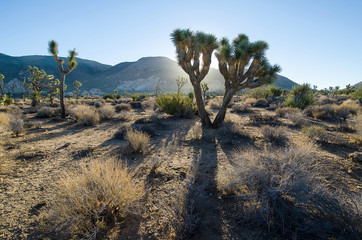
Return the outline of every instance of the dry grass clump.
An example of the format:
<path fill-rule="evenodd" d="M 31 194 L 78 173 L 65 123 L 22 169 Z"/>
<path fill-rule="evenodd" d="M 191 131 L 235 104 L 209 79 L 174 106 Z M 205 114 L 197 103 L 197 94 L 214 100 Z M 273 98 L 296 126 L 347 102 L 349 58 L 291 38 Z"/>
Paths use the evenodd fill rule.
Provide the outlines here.
<path fill-rule="evenodd" d="M 287 134 L 286 128 L 282 126 L 275 126 L 275 127 L 267 125 L 265 125 L 260 128 L 260 131 L 264 138 L 265 139 L 270 142 L 273 143 L 279 143 L 283 142 L 286 138 Z"/>
<path fill-rule="evenodd" d="M 115 111 L 113 107 L 108 105 L 105 105 L 97 109 L 101 120 L 108 120 L 112 118 L 115 114 Z"/>
<path fill-rule="evenodd" d="M 236 103 L 232 105 L 232 111 L 236 113 L 245 113 L 250 112 L 249 106 L 247 104 L 243 103 Z"/>
<path fill-rule="evenodd" d="M 143 131 L 138 131 L 134 129 L 130 128 L 132 129 L 128 129 L 125 136 L 125 140 L 128 141 L 129 145 L 131 151 L 135 153 L 145 153 L 146 149 L 147 146 L 150 140 L 150 136 L 148 134 L 141 132 Z"/>
<path fill-rule="evenodd" d="M 12 115 L 10 118 L 9 126 L 10 130 L 14 133 L 17 138 L 20 134 L 25 133 L 24 123 L 23 119 L 15 115 Z"/>
<path fill-rule="evenodd" d="M 355 142 L 359 144 L 362 143 L 362 114 L 359 114 L 351 119 L 351 123 L 353 130 L 354 128 L 355 133 L 351 136 L 350 140 L 351 142 Z"/>
<path fill-rule="evenodd" d="M 314 140 L 316 140 L 323 136 L 325 132 L 325 129 L 319 126 L 313 125 L 311 126 L 304 127 L 300 130 L 310 138 Z"/>
<path fill-rule="evenodd" d="M 147 98 L 147 100 L 143 101 L 141 104 L 143 110 L 147 110 L 151 111 L 156 109 L 157 105 L 155 100 L 152 98 Z"/>
<path fill-rule="evenodd" d="M 288 114 L 291 113 L 289 114 L 294 114 L 295 112 L 299 112 L 301 111 L 297 108 L 289 107 L 279 107 L 276 109 L 276 113 L 278 117 L 284 117 Z"/>
<path fill-rule="evenodd" d="M 208 105 L 209 105 L 211 109 L 215 110 L 219 110 L 221 107 L 222 103 L 222 99 L 217 97 L 218 98 L 216 98 L 209 100 Z"/>
<path fill-rule="evenodd" d="M 119 105 L 118 103 L 115 107 L 116 112 L 118 113 L 124 111 L 131 111 L 131 105 L 127 103 L 120 103 Z"/>
<path fill-rule="evenodd" d="M 49 213 L 45 222 L 49 227 L 49 232 L 63 237 L 63 239 L 99 239 L 98 233 L 107 231 L 107 229 L 119 221 L 121 217 L 125 217 L 139 199 L 145 195 L 144 184 L 136 181 L 133 177 L 133 173 L 114 160 L 103 161 L 101 160 L 94 160 L 88 164 L 83 164 L 78 171 L 72 171 L 65 174 L 57 182 L 55 194 L 50 201 L 49 206 Z"/>
<path fill-rule="evenodd" d="M 39 118 L 50 118 L 54 116 L 55 115 L 55 111 L 54 108 L 48 107 L 43 107 L 39 109 L 36 116 Z"/>
<path fill-rule="evenodd" d="M 330 105 L 330 104 L 318 106 L 311 106 L 306 109 L 305 109 L 304 113 L 309 117 L 313 117 L 317 119 L 334 121 L 332 120 L 341 120 L 341 119 L 345 120 L 351 116 L 352 115 L 356 115 L 361 109 L 361 108 L 358 104 L 351 102 L 347 101 L 339 105 Z"/>
<path fill-rule="evenodd" d="M 293 122 L 294 125 L 299 126 L 305 123 L 305 121 L 303 113 L 301 111 L 297 111 L 293 113 L 287 113 L 285 117 Z"/>
<path fill-rule="evenodd" d="M 320 95 L 316 101 L 315 100 L 315 105 L 321 105 L 334 104 L 338 104 L 338 100 L 337 99 L 332 97 L 332 96 L 321 95 L 321 97 Z"/>
<path fill-rule="evenodd" d="M 10 115 L 6 113 L 0 112 L 0 126 L 4 126 L 5 127 L 9 126 L 10 122 Z"/>
<path fill-rule="evenodd" d="M 71 110 L 72 115 L 76 120 L 78 124 L 86 126 L 93 126 L 99 122 L 99 115 L 95 107 L 92 107 L 84 105 L 78 105 Z"/>
<path fill-rule="evenodd" d="M 259 124 L 263 123 L 272 124 L 276 124 L 278 121 L 278 116 L 273 116 L 265 114 L 257 113 L 249 116 L 250 122 L 253 124 Z"/>
<path fill-rule="evenodd" d="M 331 192 L 324 183 L 324 178 L 320 175 L 321 171 L 317 164 L 316 153 L 312 144 L 301 147 L 294 146 L 281 151 L 275 149 L 265 150 L 260 152 L 255 150 L 243 151 L 235 153 L 235 162 L 234 173 L 228 174 L 229 182 L 225 180 L 224 184 L 220 186 L 222 192 L 234 198 L 237 206 L 236 221 L 252 228 L 264 230 L 266 235 L 263 239 L 358 239 L 361 233 L 360 217 L 355 206 L 344 200 L 350 198 L 343 198 Z"/>
<path fill-rule="evenodd" d="M 257 101 L 257 99 L 255 98 L 246 98 L 243 103 L 247 105 L 253 106 Z"/>

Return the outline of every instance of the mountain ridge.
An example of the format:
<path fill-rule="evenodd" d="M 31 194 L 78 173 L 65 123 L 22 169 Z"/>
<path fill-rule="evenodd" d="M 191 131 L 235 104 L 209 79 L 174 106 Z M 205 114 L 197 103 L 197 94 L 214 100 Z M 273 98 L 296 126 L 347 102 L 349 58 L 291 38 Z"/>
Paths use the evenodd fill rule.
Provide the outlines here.
<path fill-rule="evenodd" d="M 133 92 L 150 92 L 154 91 L 156 85 L 160 84 L 162 90 L 166 92 L 174 91 L 177 89 L 175 79 L 179 76 L 189 78 L 176 61 L 163 56 L 147 56 L 133 62 L 122 62 L 113 66 L 97 62 L 93 60 L 78 58 L 78 65 L 66 78 L 66 84 L 68 85 L 67 92 L 74 90 L 73 85 L 74 81 L 77 80 L 83 83 L 81 90 L 100 89 L 100 92 L 112 93 L 115 90 Z M 19 81 L 23 81 L 24 77 L 28 76 L 28 66 L 36 66 L 40 69 L 44 69 L 48 74 L 52 74 L 55 78 L 59 78 L 59 72 L 58 67 L 52 56 L 40 55 L 17 56 L 15 57 L 0 53 L 0 73 L 5 75 L 4 83 L 8 83 L 12 81 L 12 85 L 16 83 L 19 85 Z M 211 68 L 203 82 L 207 82 L 211 91 L 223 91 L 224 79 L 217 69 Z M 289 89 L 298 84 L 283 76 L 279 75 L 274 85 L 285 89 Z M 192 90 L 192 85 L 188 82 L 182 90 L 187 91 Z M 67 58 L 62 57 L 60 57 L 65 60 Z M 11 87 L 6 88 L 11 90 Z"/>

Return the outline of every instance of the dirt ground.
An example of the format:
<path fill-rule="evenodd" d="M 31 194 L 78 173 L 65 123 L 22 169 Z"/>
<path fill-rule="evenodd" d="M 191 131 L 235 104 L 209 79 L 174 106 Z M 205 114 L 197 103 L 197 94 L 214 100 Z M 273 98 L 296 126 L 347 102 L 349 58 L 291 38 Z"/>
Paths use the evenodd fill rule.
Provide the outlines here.
<path fill-rule="evenodd" d="M 116 116 L 110 120 L 101 122 L 93 127 L 78 126 L 73 119 L 46 118 L 42 119 L 35 117 L 35 113 L 24 114 L 25 121 L 33 124 L 27 128 L 24 135 L 16 137 L 9 131 L 2 129 L 0 135 L 0 239 L 40 239 L 45 238 L 38 230 L 41 213 L 46 210 L 47 201 L 54 192 L 53 184 L 63 172 L 76 167 L 81 162 L 90 161 L 95 158 L 118 158 L 136 171 L 138 177 L 146 182 L 147 194 L 134 224 L 124 232 L 115 229 L 108 237 L 115 236 L 120 239 L 164 239 L 175 238 L 178 233 L 172 226 L 170 219 L 178 206 L 178 200 L 191 204 L 194 194 L 199 194 L 198 189 L 202 188 L 201 208 L 197 217 L 200 223 L 192 238 L 197 239 L 243 239 L 239 236 L 253 236 L 250 230 L 236 229 L 228 220 L 228 214 L 232 209 L 218 191 L 218 180 L 227 174 L 233 162 L 229 160 L 235 150 L 250 147 L 261 149 L 269 146 L 263 139 L 260 133 L 260 126 L 264 124 L 251 124 L 249 115 L 259 112 L 268 115 L 275 115 L 275 111 L 269 111 L 262 108 L 252 108 L 252 113 L 228 113 L 228 118 L 242 129 L 243 135 L 233 135 L 225 131 L 216 129 L 202 130 L 198 118 L 186 119 L 170 117 L 160 112 L 156 113 L 134 109 L 129 113 L 133 118 L 129 121 L 123 121 Z M 362 190 L 362 173 L 361 164 L 348 159 L 348 154 L 362 150 L 360 145 L 348 143 L 349 133 L 336 131 L 336 124 L 309 119 L 327 129 L 328 141 L 317 141 L 318 157 L 333 174 L 330 177 L 330 185 L 334 188 L 340 188 L 360 194 Z M 114 137 L 115 133 L 124 126 L 141 126 L 153 123 L 135 123 L 136 119 L 146 118 L 155 114 L 159 117 L 159 126 L 154 126 L 155 134 L 151 139 L 148 152 L 144 155 L 124 154 L 127 143 Z M 293 125 L 289 120 L 280 118 L 278 124 L 286 126 L 288 132 L 286 145 L 308 142 L 308 138 L 300 132 L 300 128 Z M 23 106 L 23 112 L 31 112 L 29 106 Z"/>

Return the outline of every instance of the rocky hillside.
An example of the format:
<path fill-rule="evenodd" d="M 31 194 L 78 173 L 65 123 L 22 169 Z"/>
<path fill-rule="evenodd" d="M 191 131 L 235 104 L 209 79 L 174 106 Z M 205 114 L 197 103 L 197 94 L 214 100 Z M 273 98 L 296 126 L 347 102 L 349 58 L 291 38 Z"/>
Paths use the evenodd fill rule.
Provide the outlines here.
<path fill-rule="evenodd" d="M 110 93 L 116 89 L 120 91 L 135 92 L 150 92 L 154 91 L 156 85 L 160 84 L 162 90 L 166 92 L 176 91 L 176 86 L 175 79 L 179 76 L 188 78 L 186 74 L 178 65 L 177 62 L 165 57 L 144 57 L 135 62 L 123 62 L 113 66 L 103 64 L 93 61 L 78 58 L 78 67 L 67 76 L 66 82 L 68 86 L 68 92 L 73 90 L 73 82 L 77 80 L 83 83 L 81 90 L 84 90 L 101 93 L 101 92 Z M 35 56 L 13 57 L 4 54 L 0 54 L 0 73 L 5 74 L 5 88 L 9 91 L 14 92 L 18 92 L 23 90 L 20 83 L 28 73 L 27 66 L 36 66 L 44 70 L 49 74 L 53 74 L 57 78 L 59 75 L 57 65 L 51 56 Z M 211 69 L 204 81 L 208 84 L 211 91 L 223 91 L 223 78 L 217 69 Z M 273 85 L 290 90 L 296 83 L 285 77 L 279 75 L 277 80 Z M 192 89 L 190 82 L 183 89 L 186 93 Z"/>

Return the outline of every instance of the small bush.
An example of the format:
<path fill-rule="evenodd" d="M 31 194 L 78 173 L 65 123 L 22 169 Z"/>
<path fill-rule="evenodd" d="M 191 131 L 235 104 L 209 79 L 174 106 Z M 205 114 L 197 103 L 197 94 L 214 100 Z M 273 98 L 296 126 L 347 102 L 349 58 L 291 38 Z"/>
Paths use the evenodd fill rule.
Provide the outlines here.
<path fill-rule="evenodd" d="M 356 116 L 354 116 L 351 120 L 351 125 L 353 129 L 355 132 L 351 137 L 350 141 L 353 142 L 355 142 L 359 144 L 362 143 L 362 115 L 360 114 Z"/>
<path fill-rule="evenodd" d="M 221 108 L 222 104 L 222 99 L 220 98 L 215 98 L 211 100 L 208 102 L 208 106 L 209 105 L 211 109 L 215 110 L 219 110 Z"/>
<path fill-rule="evenodd" d="M 105 105 L 99 108 L 98 109 L 98 113 L 100 117 L 101 120 L 108 120 L 112 118 L 115 114 L 115 111 L 113 107 L 111 106 Z"/>
<path fill-rule="evenodd" d="M 74 117 L 78 124 L 86 126 L 93 126 L 99 122 L 99 115 L 96 109 L 96 108 L 84 105 L 79 105 L 72 109 L 72 116 Z"/>
<path fill-rule="evenodd" d="M 255 103 L 253 105 L 254 107 L 263 108 L 268 107 L 269 105 L 268 101 L 265 99 L 257 99 Z"/>
<path fill-rule="evenodd" d="M 360 85 L 359 88 L 352 93 L 350 94 L 353 99 L 358 100 L 361 104 L 362 102 L 362 85 Z"/>
<path fill-rule="evenodd" d="M 25 132 L 24 125 L 24 120 L 16 116 L 12 116 L 9 123 L 10 130 L 14 133 L 17 138 L 20 134 L 21 134 Z"/>
<path fill-rule="evenodd" d="M 237 201 L 236 208 L 236 221 L 240 224 L 245 224 L 253 229 L 263 229 L 267 235 L 260 239 L 358 239 L 361 233 L 360 217 L 356 208 L 346 200 L 350 197 L 340 197 L 329 190 L 322 180 L 321 171 L 316 164 L 317 159 L 315 148 L 311 145 L 303 147 L 297 147 L 293 146 L 282 151 L 274 149 L 270 151 L 266 150 L 260 152 L 255 150 L 236 152 L 233 166 L 234 172 L 228 173 L 229 181 L 224 180 L 225 184 L 220 186 L 221 190 Z"/>
<path fill-rule="evenodd" d="M 247 98 L 244 100 L 244 104 L 248 105 L 253 106 L 256 102 L 257 101 L 256 98 Z"/>
<path fill-rule="evenodd" d="M 10 115 L 6 113 L 0 112 L 0 126 L 9 126 L 10 122 Z"/>
<path fill-rule="evenodd" d="M 278 117 L 286 117 L 287 114 L 293 114 L 300 111 L 299 110 L 298 108 L 287 107 L 281 108 L 283 107 L 279 107 L 276 109 L 276 113 Z"/>
<path fill-rule="evenodd" d="M 159 96 L 158 97 L 156 103 L 160 110 L 170 115 L 173 115 L 181 117 L 190 117 L 196 113 L 197 109 L 195 105 L 193 104 L 193 100 L 188 97 L 188 96 L 184 97 L 179 94 L 164 94 Z"/>
<path fill-rule="evenodd" d="M 104 100 L 110 99 L 114 100 L 115 99 L 115 95 L 113 94 L 104 94 L 103 97 Z"/>
<path fill-rule="evenodd" d="M 143 133 L 143 132 L 132 129 L 128 129 L 126 133 L 125 139 L 128 141 L 131 151 L 135 153 L 145 153 L 147 145 L 148 145 L 150 138 L 151 137 L 147 134 Z"/>
<path fill-rule="evenodd" d="M 142 102 L 141 105 L 142 105 L 142 109 L 147 110 L 154 110 L 156 107 L 156 103 L 154 99 L 152 98 L 151 98 L 147 99 L 148 100 Z"/>
<path fill-rule="evenodd" d="M 314 102 L 315 100 L 315 96 L 313 91 L 310 87 L 309 84 L 302 84 L 304 85 L 299 85 L 293 88 L 285 100 L 287 106 L 292 107 L 299 108 L 303 109 Z"/>
<path fill-rule="evenodd" d="M 14 102 L 13 98 L 9 97 L 8 98 L 5 94 L 4 96 L 0 97 L 0 105 L 4 105 L 7 106 L 12 105 Z"/>
<path fill-rule="evenodd" d="M 285 127 L 278 126 L 278 127 L 269 126 L 265 125 L 267 126 L 262 126 L 260 129 L 261 133 L 266 140 L 273 143 L 279 143 L 283 142 L 286 138 L 286 131 Z"/>
<path fill-rule="evenodd" d="M 139 199 L 145 195 L 144 184 L 133 179 L 133 175 L 129 170 L 113 160 L 106 161 L 94 160 L 88 164 L 83 164 L 78 171 L 71 171 L 60 178 L 57 184 L 55 193 L 50 202 L 49 213 L 46 219 L 50 226 L 50 231 L 60 235 L 62 239 L 98 239 L 97 233 L 106 232 L 108 227 L 117 222 L 120 222 L 122 217 L 125 217 Z"/>
<path fill-rule="evenodd" d="M 232 111 L 236 113 L 246 113 L 250 111 L 248 105 L 246 104 L 241 103 L 239 104 L 233 104 L 232 107 Z"/>
<path fill-rule="evenodd" d="M 325 129 L 319 126 L 313 125 L 312 126 L 304 127 L 300 130 L 310 138 L 314 140 L 316 140 L 322 136 L 324 134 L 325 130 Z"/>
<path fill-rule="evenodd" d="M 305 121 L 303 113 L 301 111 L 297 111 L 293 113 L 288 113 L 286 114 L 286 118 L 292 121 L 294 125 L 299 126 L 306 122 Z"/>
<path fill-rule="evenodd" d="M 116 112 L 118 113 L 124 111 L 131 111 L 131 105 L 126 103 L 119 103 L 121 104 L 117 104 L 115 107 Z"/>
<path fill-rule="evenodd" d="M 36 116 L 39 118 L 50 118 L 54 116 L 55 114 L 55 110 L 53 108 L 49 107 L 43 107 L 39 109 Z"/>
<path fill-rule="evenodd" d="M 257 123 L 255 124 L 265 123 L 274 124 L 278 122 L 278 118 L 277 116 L 273 116 L 264 114 L 257 113 L 249 116 L 251 123 Z"/>

